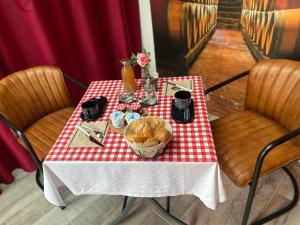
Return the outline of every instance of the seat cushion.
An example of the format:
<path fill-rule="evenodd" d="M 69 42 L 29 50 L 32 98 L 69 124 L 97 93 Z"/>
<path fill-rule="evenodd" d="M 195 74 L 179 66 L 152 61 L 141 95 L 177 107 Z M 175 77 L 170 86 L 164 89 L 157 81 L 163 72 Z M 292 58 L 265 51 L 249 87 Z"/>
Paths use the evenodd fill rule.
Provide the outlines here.
<path fill-rule="evenodd" d="M 278 123 L 260 114 L 247 110 L 245 111 L 233 113 L 211 122 L 211 126 L 218 158 L 221 168 L 237 186 L 243 186 L 251 181 L 257 157 L 260 151 L 269 143 L 287 133 L 289 132 Z M 300 148 L 296 139 L 291 139 L 273 150 L 266 157 L 261 171 L 261 175 L 268 173 L 282 166 L 300 158 Z"/>
<path fill-rule="evenodd" d="M 44 159 L 60 134 L 74 110 L 74 107 L 69 107 L 62 109 L 48 115 L 39 120 L 27 129 L 24 132 L 24 133 L 31 143 L 33 148 L 37 155 L 40 160 L 44 160 Z"/>

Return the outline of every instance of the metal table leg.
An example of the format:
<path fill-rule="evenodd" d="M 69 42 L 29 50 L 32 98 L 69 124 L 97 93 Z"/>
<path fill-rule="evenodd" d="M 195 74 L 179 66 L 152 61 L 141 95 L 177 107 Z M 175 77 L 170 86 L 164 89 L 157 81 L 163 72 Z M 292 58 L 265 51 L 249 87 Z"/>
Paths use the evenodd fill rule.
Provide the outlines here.
<path fill-rule="evenodd" d="M 128 215 L 129 210 L 132 208 L 133 204 L 136 200 L 138 198 L 134 197 L 131 197 L 127 203 L 125 208 L 122 210 L 121 215 L 114 220 L 114 221 L 109 224 L 110 225 L 116 225 L 123 221 Z"/>
<path fill-rule="evenodd" d="M 167 208 L 166 206 L 167 210 L 166 208 L 167 213 L 170 213 L 170 196 L 168 196 L 167 199 Z"/>
<path fill-rule="evenodd" d="M 147 200 L 151 202 L 163 215 L 180 225 L 188 225 L 170 213 L 170 197 L 167 197 L 167 209 L 165 209 L 153 198 L 144 198 Z M 125 204 L 126 204 L 125 208 L 122 209 L 122 212 L 120 216 L 118 217 L 112 222 L 108 225 L 116 225 L 123 221 L 128 215 L 129 210 L 132 208 L 134 202 L 136 201 L 137 197 L 131 197 L 128 201 L 126 197 L 124 201 L 124 202 L 127 201 L 127 204 L 125 203 L 123 203 L 123 208 Z"/>
<path fill-rule="evenodd" d="M 178 224 L 183 225 L 188 225 L 176 217 L 170 214 L 172 213 L 168 212 L 168 208 L 166 211 L 154 198 L 147 198 L 147 200 L 148 200 L 158 209 L 167 217 Z M 170 206 L 166 207 L 169 208 L 169 207 Z M 169 202 L 168 203 L 169 205 Z"/>

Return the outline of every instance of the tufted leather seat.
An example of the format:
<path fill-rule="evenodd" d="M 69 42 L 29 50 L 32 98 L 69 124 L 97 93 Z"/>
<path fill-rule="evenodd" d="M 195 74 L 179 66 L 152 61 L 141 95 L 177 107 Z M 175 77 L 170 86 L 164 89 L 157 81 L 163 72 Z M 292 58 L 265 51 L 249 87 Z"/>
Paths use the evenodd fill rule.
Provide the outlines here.
<path fill-rule="evenodd" d="M 237 186 L 243 186 L 251 182 L 255 166 L 256 160 L 260 151 L 269 143 L 295 129 L 300 127 L 300 62 L 285 60 L 268 60 L 258 63 L 250 72 L 247 87 L 245 107 L 245 111 L 233 113 L 216 120 L 211 123 L 218 159 L 222 169 L 231 179 Z M 294 138 L 278 146 L 268 155 L 264 161 L 260 174 L 261 175 L 268 173 L 274 170 L 300 158 L 300 150 L 299 139 Z"/>
<path fill-rule="evenodd" d="M 74 110 L 74 107 L 68 107 L 57 111 L 46 116 L 34 123 L 34 124 L 24 131 L 24 133 L 29 140 L 39 159 L 43 161 L 51 148 L 55 142 Z"/>
<path fill-rule="evenodd" d="M 74 110 L 72 106 L 71 100 L 65 84 L 62 72 L 59 68 L 50 66 L 38 66 L 14 73 L 6 77 L 0 81 L 0 112 L 4 117 L 10 121 L 21 131 L 26 135 L 39 159 L 43 160 L 49 151 Z"/>
<path fill-rule="evenodd" d="M 245 111 L 233 113 L 221 119 L 213 121 L 211 124 L 220 166 L 230 178 L 237 186 L 243 186 L 251 181 L 257 157 L 260 151 L 269 143 L 289 132 L 278 123 L 262 115 L 252 111 L 245 110 Z M 291 162 L 300 157 L 300 151 L 298 143 L 294 140 L 290 140 L 285 143 L 277 147 L 267 156 L 261 171 L 261 176 Z"/>

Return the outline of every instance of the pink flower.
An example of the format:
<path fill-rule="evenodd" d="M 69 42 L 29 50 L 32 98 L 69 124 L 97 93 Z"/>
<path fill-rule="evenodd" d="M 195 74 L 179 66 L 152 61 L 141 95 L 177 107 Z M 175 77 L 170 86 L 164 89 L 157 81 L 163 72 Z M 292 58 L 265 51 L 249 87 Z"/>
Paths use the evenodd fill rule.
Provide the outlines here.
<path fill-rule="evenodd" d="M 144 67 L 151 61 L 149 55 L 142 53 L 138 53 L 137 58 L 137 63 L 142 67 Z"/>

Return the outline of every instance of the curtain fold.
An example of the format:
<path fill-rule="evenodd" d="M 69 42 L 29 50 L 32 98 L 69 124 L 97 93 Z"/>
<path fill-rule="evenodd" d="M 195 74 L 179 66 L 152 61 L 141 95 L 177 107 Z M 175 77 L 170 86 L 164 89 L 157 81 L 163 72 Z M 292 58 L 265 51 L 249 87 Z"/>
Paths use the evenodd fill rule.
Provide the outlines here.
<path fill-rule="evenodd" d="M 88 0 L 66 0 L 62 1 L 50 0 L 18 0 L 10 1 L 0 0 L 0 13 L 1 17 L 0 24 L 0 78 L 13 72 L 37 65 L 52 65 L 57 66 L 67 73 L 88 84 L 94 80 L 108 80 L 121 78 L 120 72 L 121 66 L 119 62 L 122 58 L 130 57 L 131 53 L 141 51 L 140 24 L 139 19 L 138 0 Z M 70 82 L 66 81 L 70 93 L 75 104 L 79 101 L 84 92 Z M 17 145 L 13 140 L 8 139 L 6 143 L 0 133 L 0 151 L 3 153 L 10 151 Z M 0 155 L 0 165 L 4 156 Z M 0 126 L 0 132 L 3 132 L 3 126 Z M 1 172 L 4 168 L 0 168 Z"/>
<path fill-rule="evenodd" d="M 0 154 L 0 183 L 5 183 L 7 184 L 13 182 L 14 178 L 11 173 L 15 168 L 21 168 L 28 172 L 32 172 L 37 168 L 31 159 L 31 158 L 27 152 L 22 146 L 15 142 L 15 138 L 10 130 L 6 129 L 5 125 L 1 122 L 0 123 L 0 130 L 1 128 L 0 137 L 0 147 L 1 145 Z"/>

